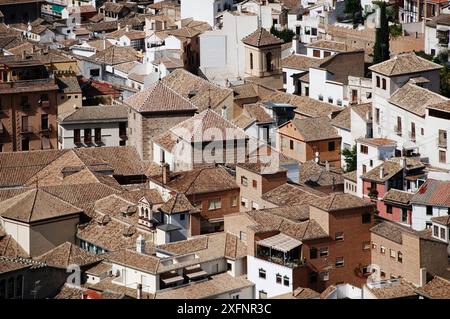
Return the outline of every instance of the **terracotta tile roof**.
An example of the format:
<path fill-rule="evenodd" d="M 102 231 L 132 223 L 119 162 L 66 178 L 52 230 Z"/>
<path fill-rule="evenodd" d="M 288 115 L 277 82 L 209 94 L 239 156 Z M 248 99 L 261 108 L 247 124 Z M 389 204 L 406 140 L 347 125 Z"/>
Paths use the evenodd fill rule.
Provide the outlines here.
<path fill-rule="evenodd" d="M 399 190 L 392 188 L 384 195 L 383 200 L 384 201 L 402 204 L 405 205 L 410 205 L 410 201 L 414 194 L 412 193 Z"/>
<path fill-rule="evenodd" d="M 356 141 L 360 143 L 367 144 L 374 146 L 379 146 L 396 145 L 396 141 L 384 138 L 358 138 Z"/>
<path fill-rule="evenodd" d="M 97 256 L 88 252 L 81 248 L 69 242 L 65 242 L 42 255 L 35 258 L 35 260 L 45 263 L 52 267 L 67 269 L 71 265 L 75 264 L 81 267 L 87 266 L 99 262 L 101 259 Z"/>
<path fill-rule="evenodd" d="M 350 131 L 351 129 L 351 107 L 346 107 L 341 111 L 333 118 L 331 120 L 331 124 L 336 127 Z"/>
<path fill-rule="evenodd" d="M 448 14 L 442 13 L 438 15 L 431 18 L 432 19 L 426 22 L 426 26 L 432 27 L 436 29 L 437 25 L 441 25 L 450 26 L 450 14 Z"/>
<path fill-rule="evenodd" d="M 431 219 L 432 221 L 440 224 L 446 226 L 450 226 L 450 216 L 441 216 L 437 217 L 432 217 Z"/>
<path fill-rule="evenodd" d="M 128 109 L 124 106 L 120 105 L 114 106 L 88 106 L 82 107 L 68 114 L 64 114 L 64 116 L 58 120 L 63 124 L 69 123 L 80 122 L 92 121 L 96 123 L 122 120 L 127 121 L 128 117 Z"/>
<path fill-rule="evenodd" d="M 343 184 L 344 182 L 342 175 L 342 170 L 330 167 L 328 171 L 324 165 L 321 165 L 312 160 L 304 163 L 300 165 L 299 182 L 307 185 L 312 187 L 323 186 L 330 186 L 334 185 Z"/>
<path fill-rule="evenodd" d="M 257 92 L 257 88 L 255 88 L 255 85 L 251 83 L 245 83 L 243 84 L 231 87 L 234 93 L 234 98 L 237 99 L 255 98 L 259 96 Z"/>
<path fill-rule="evenodd" d="M 84 290 L 83 288 L 71 285 L 65 283 L 58 292 L 53 298 L 54 299 L 82 299 L 82 297 Z"/>
<path fill-rule="evenodd" d="M 261 105 L 262 104 L 256 103 L 258 104 L 250 104 L 244 105 L 244 109 L 247 114 L 252 118 L 256 120 L 258 124 L 273 123 L 274 119 L 267 113 Z"/>
<path fill-rule="evenodd" d="M 379 288 L 369 288 L 370 292 L 378 298 L 376 299 L 391 299 L 404 298 L 413 297 L 417 295 L 414 287 L 410 284 L 403 280 L 401 282 L 387 285 Z"/>
<path fill-rule="evenodd" d="M 0 256 L 0 274 L 2 274 L 22 269 L 29 268 L 33 265 L 14 258 L 4 257 L 6 256 Z"/>
<path fill-rule="evenodd" d="M 86 284 L 85 286 L 90 289 L 101 292 L 102 294 L 102 299 L 121 299 L 125 297 L 137 299 L 137 289 L 132 288 L 117 284 L 112 281 L 117 278 L 113 277 L 108 277 L 95 284 Z M 143 290 L 141 298 L 144 299 L 154 299 L 154 295 L 147 293 Z"/>
<path fill-rule="evenodd" d="M 223 167 L 217 166 L 219 167 L 210 167 L 200 168 L 188 171 L 180 172 L 172 174 L 170 181 L 166 184 L 168 188 L 172 189 L 178 192 L 188 195 L 213 192 L 216 192 L 228 190 L 239 189 L 239 187 L 236 183 L 234 177 L 229 174 Z"/>
<path fill-rule="evenodd" d="M 178 124 L 169 130 L 173 133 L 173 134 L 189 143 L 200 142 L 207 142 L 224 140 L 244 139 L 246 136 L 243 130 L 211 109 L 207 109 L 202 112 Z M 213 129 L 214 134 L 211 133 Z"/>
<path fill-rule="evenodd" d="M 251 171 L 255 173 L 263 175 L 279 173 L 280 172 L 285 172 L 288 170 L 280 166 L 272 165 L 272 163 L 264 163 L 260 161 L 256 162 L 237 163 L 236 166 L 243 168 L 243 169 Z"/>
<path fill-rule="evenodd" d="M 359 208 L 372 207 L 373 203 L 362 199 L 356 196 L 350 194 L 338 193 L 334 193 L 328 196 L 316 199 L 315 201 L 310 204 L 313 206 L 319 208 L 328 212 L 332 212 L 351 209 Z"/>
<path fill-rule="evenodd" d="M 208 236 L 199 236 L 191 238 L 185 240 L 171 243 L 158 246 L 158 249 L 177 255 L 182 255 L 199 251 L 204 250 L 208 248 Z"/>
<path fill-rule="evenodd" d="M 141 54 L 131 47 L 121 46 L 113 46 L 115 45 L 109 47 L 104 50 L 96 52 L 94 55 L 85 59 L 87 60 L 108 65 L 115 65 L 127 62 L 136 61 L 140 60 Z"/>
<path fill-rule="evenodd" d="M 320 299 L 327 299 L 333 292 L 337 290 L 336 286 L 332 285 L 328 287 L 320 294 Z"/>
<path fill-rule="evenodd" d="M 194 207 L 189 201 L 184 194 L 181 194 L 177 193 L 177 194 L 173 196 L 159 208 L 159 210 L 166 214 L 188 213 L 194 210 Z"/>
<path fill-rule="evenodd" d="M 170 57 L 166 56 L 167 57 L 163 57 L 155 59 L 152 62 L 153 65 L 157 65 L 162 64 L 168 69 L 182 68 L 184 67 L 184 63 L 182 59 L 179 59 L 174 57 Z"/>
<path fill-rule="evenodd" d="M 251 117 L 248 115 L 244 113 L 241 113 L 238 117 L 234 118 L 232 122 L 238 127 L 244 130 L 248 128 L 251 125 L 256 122 L 256 119 Z"/>
<path fill-rule="evenodd" d="M 0 203 L 0 215 L 4 218 L 11 219 L 27 223 L 30 223 L 60 217 L 81 213 L 81 209 L 74 206 L 60 199 L 41 189 L 33 189 L 9 199 Z"/>
<path fill-rule="evenodd" d="M 388 60 L 378 64 L 369 67 L 369 70 L 388 76 L 397 76 L 401 75 L 434 70 L 438 70 L 442 68 L 442 66 L 438 64 L 434 63 L 416 55 L 413 51 L 409 53 L 403 53 L 396 56 Z"/>
<path fill-rule="evenodd" d="M 319 299 L 320 295 L 321 294 L 309 288 L 306 288 L 300 287 L 298 288 L 297 288 L 292 292 L 276 296 L 270 299 Z"/>
<path fill-rule="evenodd" d="M 447 98 L 443 96 L 421 87 L 411 83 L 407 83 L 393 93 L 389 99 L 389 102 L 416 115 L 424 117 L 426 113 L 426 108 L 429 106 L 439 104 L 448 100 Z"/>
<path fill-rule="evenodd" d="M 253 283 L 244 277 L 246 276 L 234 277 L 226 273 L 211 276 L 209 280 L 191 284 L 180 288 L 177 288 L 162 292 L 156 294 L 156 299 L 209 299 L 228 293 L 232 293 L 248 287 L 254 287 Z"/>
<path fill-rule="evenodd" d="M 403 233 L 407 233 L 421 239 L 432 241 L 439 243 L 444 243 L 434 238 L 431 235 L 430 230 L 420 231 L 416 231 L 409 227 L 405 226 L 389 221 L 383 221 L 370 229 L 371 232 L 375 234 L 402 245 L 402 239 Z"/>
<path fill-rule="evenodd" d="M 334 51 L 341 52 L 345 52 L 352 51 L 356 50 L 356 48 L 349 46 L 344 42 L 340 42 L 328 40 L 319 40 L 314 42 L 307 45 L 308 48 L 316 48 Z"/>
<path fill-rule="evenodd" d="M 320 67 L 320 65 L 327 59 L 320 59 L 316 58 L 308 57 L 304 55 L 297 54 L 293 54 L 281 60 L 281 66 L 284 68 L 294 69 L 296 70 L 309 71 L 310 66 L 311 67 Z"/>
<path fill-rule="evenodd" d="M 203 111 L 209 107 L 215 108 L 221 104 L 227 98 L 234 93 L 231 89 L 221 87 L 191 73 L 183 69 L 177 69 L 162 79 L 163 83 L 179 94 L 188 99 L 197 107 L 199 112 Z"/>
<path fill-rule="evenodd" d="M 273 35 L 268 31 L 265 29 L 260 27 L 252 33 L 242 39 L 242 42 L 245 44 L 256 47 L 260 47 L 276 45 L 280 45 L 284 43 L 284 41 L 277 37 Z"/>
<path fill-rule="evenodd" d="M 230 233 L 226 233 L 225 246 L 225 250 L 224 254 L 226 258 L 233 259 L 233 260 L 242 258 L 247 256 L 247 245 L 236 236 Z"/>
<path fill-rule="evenodd" d="M 445 207 L 450 207 L 450 181 L 441 181 L 432 179 L 428 179 L 419 189 L 416 193 L 411 200 L 411 203 L 416 204 L 421 204 L 438 206 Z"/>
<path fill-rule="evenodd" d="M 342 110 L 342 108 L 336 106 L 331 104 L 313 99 L 305 96 L 301 96 L 291 95 L 293 99 L 290 99 L 288 103 L 297 107 L 293 112 L 309 117 L 327 117 L 334 113 Z"/>
<path fill-rule="evenodd" d="M 112 269 L 112 265 L 109 263 L 102 261 L 86 269 L 85 270 L 86 273 L 89 274 L 101 277 L 107 275 L 108 271 Z"/>
<path fill-rule="evenodd" d="M 74 93 L 80 93 L 82 92 L 78 81 L 76 77 L 58 77 L 57 79 L 56 77 L 56 82 L 58 85 L 60 91 L 67 94 Z"/>
<path fill-rule="evenodd" d="M 319 239 L 328 237 L 328 235 L 315 220 L 310 220 L 299 222 L 288 219 L 284 217 L 272 214 L 270 211 L 262 210 L 243 213 L 247 215 L 255 222 L 255 225 L 249 226 L 256 232 L 260 232 L 279 231 L 284 234 L 299 240 L 301 241 Z"/>
<path fill-rule="evenodd" d="M 400 158 L 390 158 L 382 163 L 371 170 L 362 175 L 361 178 L 377 182 L 383 182 L 388 180 L 394 176 L 398 173 L 403 169 L 400 163 Z M 406 158 L 406 169 L 409 170 L 424 168 L 424 164 L 417 160 L 412 158 Z M 383 168 L 383 177 L 380 177 L 380 169 Z"/>
<path fill-rule="evenodd" d="M 183 27 L 178 29 L 170 30 L 168 32 L 169 34 L 179 38 L 192 38 L 197 36 L 202 33 L 201 31 L 195 28 L 189 27 Z"/>
<path fill-rule="evenodd" d="M 425 108 L 430 108 L 439 110 L 447 112 L 450 112 L 450 101 L 448 100 L 445 102 L 434 104 L 429 105 Z"/>
<path fill-rule="evenodd" d="M 450 299 L 450 281 L 441 277 L 437 276 L 434 277 L 434 278 L 422 287 L 418 288 L 417 292 L 427 298 L 436 299 Z"/>
<path fill-rule="evenodd" d="M 349 180 L 353 182 L 357 182 L 357 172 L 355 169 L 354 171 L 348 172 L 342 175 L 342 176 L 344 179 L 345 180 Z"/>
<path fill-rule="evenodd" d="M 3 231 L 0 227 L 0 256 L 4 256 L 13 258 L 18 257 L 28 258 L 29 256 L 28 255 L 22 247 L 18 244 L 16 240 L 13 239 L 11 235 L 6 235 L 6 233 L 2 233 Z"/>
<path fill-rule="evenodd" d="M 295 127 L 301 135 L 304 141 L 308 142 L 331 139 L 341 139 L 337 132 L 335 128 L 331 125 L 329 117 L 320 117 L 318 118 L 307 118 L 299 119 L 295 118 L 290 121 Z"/>
<path fill-rule="evenodd" d="M 192 111 L 197 109 L 193 103 L 165 84 L 160 81 L 125 99 L 124 103 L 128 105 L 137 111 L 142 113 L 151 112 L 165 112 L 188 111 Z"/>
<path fill-rule="evenodd" d="M 294 185 L 286 183 L 278 187 L 263 194 L 262 199 L 272 203 L 279 206 L 286 206 L 308 204 L 318 198 L 320 193 L 321 196 L 325 196 L 325 194 L 315 191 L 307 187 L 294 186 Z"/>

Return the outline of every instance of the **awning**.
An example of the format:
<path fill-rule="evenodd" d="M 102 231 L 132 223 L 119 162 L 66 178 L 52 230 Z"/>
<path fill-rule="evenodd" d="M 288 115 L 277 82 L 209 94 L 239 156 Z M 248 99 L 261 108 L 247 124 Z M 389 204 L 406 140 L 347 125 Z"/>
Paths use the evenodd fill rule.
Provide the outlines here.
<path fill-rule="evenodd" d="M 279 251 L 286 252 L 287 252 L 301 245 L 303 243 L 302 242 L 298 240 L 286 235 L 282 233 L 279 234 L 257 242 L 258 245 L 268 247 Z"/>
<path fill-rule="evenodd" d="M 196 272 L 191 273 L 187 273 L 186 275 L 189 279 L 193 279 L 205 276 L 207 275 L 207 272 L 201 269 L 202 270 L 200 270 Z"/>
<path fill-rule="evenodd" d="M 179 276 L 176 276 L 168 278 L 167 278 L 161 280 L 166 284 L 177 283 L 175 282 L 183 281 L 184 279 L 183 277 L 178 275 Z"/>
<path fill-rule="evenodd" d="M 223 218 L 218 218 L 208 219 L 208 222 L 211 223 L 217 223 L 224 222 L 224 218 L 222 217 Z"/>

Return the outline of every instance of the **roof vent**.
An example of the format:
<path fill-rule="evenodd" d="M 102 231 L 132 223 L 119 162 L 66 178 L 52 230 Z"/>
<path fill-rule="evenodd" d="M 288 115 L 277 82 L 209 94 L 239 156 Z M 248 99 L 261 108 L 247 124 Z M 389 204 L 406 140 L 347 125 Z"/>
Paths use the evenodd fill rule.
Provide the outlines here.
<path fill-rule="evenodd" d="M 197 95 L 197 91 L 195 90 L 191 90 L 188 94 L 188 98 L 190 99 Z"/>

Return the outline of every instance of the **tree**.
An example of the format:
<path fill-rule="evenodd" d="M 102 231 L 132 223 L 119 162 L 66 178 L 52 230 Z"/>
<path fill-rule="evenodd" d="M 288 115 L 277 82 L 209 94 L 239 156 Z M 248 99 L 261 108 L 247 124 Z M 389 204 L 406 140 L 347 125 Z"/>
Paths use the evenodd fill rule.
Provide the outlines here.
<path fill-rule="evenodd" d="M 352 21 L 354 25 L 358 22 L 357 21 L 356 16 L 362 11 L 361 2 L 360 0 L 345 0 L 344 7 L 344 13 L 349 14 L 352 16 Z"/>
<path fill-rule="evenodd" d="M 292 40 L 295 35 L 294 31 L 293 31 L 290 29 L 286 28 L 280 31 L 279 31 L 273 26 L 272 25 L 270 32 L 274 35 L 281 39 L 286 43 L 288 43 L 292 41 Z"/>
<path fill-rule="evenodd" d="M 447 97 L 450 97 L 450 82 L 449 84 L 450 78 L 450 67 L 446 64 L 445 63 L 443 67 L 440 71 L 440 84 L 441 94 Z"/>
<path fill-rule="evenodd" d="M 346 172 L 350 172 L 356 170 L 357 166 L 357 154 L 356 145 L 355 145 L 351 148 L 353 149 L 347 149 L 347 148 L 342 151 L 342 155 L 344 156 L 344 160 L 346 164 Z"/>
<path fill-rule="evenodd" d="M 389 28 L 386 10 L 387 4 L 383 1 L 381 2 L 374 2 L 374 4 L 378 5 L 380 11 L 379 18 L 379 24 L 376 30 L 376 36 L 374 48 L 373 59 L 374 64 L 380 63 L 389 59 L 390 58 L 389 47 Z"/>

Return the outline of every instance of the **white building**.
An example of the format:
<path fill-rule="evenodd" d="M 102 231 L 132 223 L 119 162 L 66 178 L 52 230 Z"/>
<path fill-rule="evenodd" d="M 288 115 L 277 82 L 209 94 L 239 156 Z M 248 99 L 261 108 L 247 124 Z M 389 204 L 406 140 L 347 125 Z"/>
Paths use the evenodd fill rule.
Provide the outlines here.
<path fill-rule="evenodd" d="M 299 38 L 300 42 L 307 44 L 311 43 L 317 40 L 319 35 L 319 28 L 320 18 L 324 12 L 328 12 L 331 8 L 329 4 L 325 2 L 315 4 L 307 8 L 300 8 L 293 10 L 288 13 L 288 28 L 294 32 Z"/>
<path fill-rule="evenodd" d="M 82 147 L 103 146 L 125 146 L 127 138 L 127 109 L 123 106 L 86 106 L 75 110 L 70 113 L 66 113 L 58 118 L 58 149 L 62 149 Z"/>
<path fill-rule="evenodd" d="M 450 213 L 450 203 L 449 199 L 450 189 L 450 181 L 440 181 L 432 179 L 428 179 L 419 189 L 411 199 L 412 209 L 412 228 L 419 231 L 432 227 L 432 218 L 435 218 L 442 223 L 441 217 L 449 217 Z M 440 229 L 438 234 L 436 234 L 436 237 L 440 237 Z M 448 235 L 447 235 L 442 239 L 449 239 Z"/>
<path fill-rule="evenodd" d="M 426 22 L 424 36 L 425 48 L 424 52 L 430 55 L 435 56 L 442 52 L 448 53 L 449 45 L 450 16 L 450 14 L 445 14 L 443 13 L 439 15 Z"/>
<path fill-rule="evenodd" d="M 206 22 L 211 26 L 215 26 L 216 22 L 216 15 L 223 11 L 230 10 L 233 6 L 234 3 L 233 0 L 182 0 L 181 3 L 181 19 L 192 18 L 197 21 L 202 21 Z"/>

